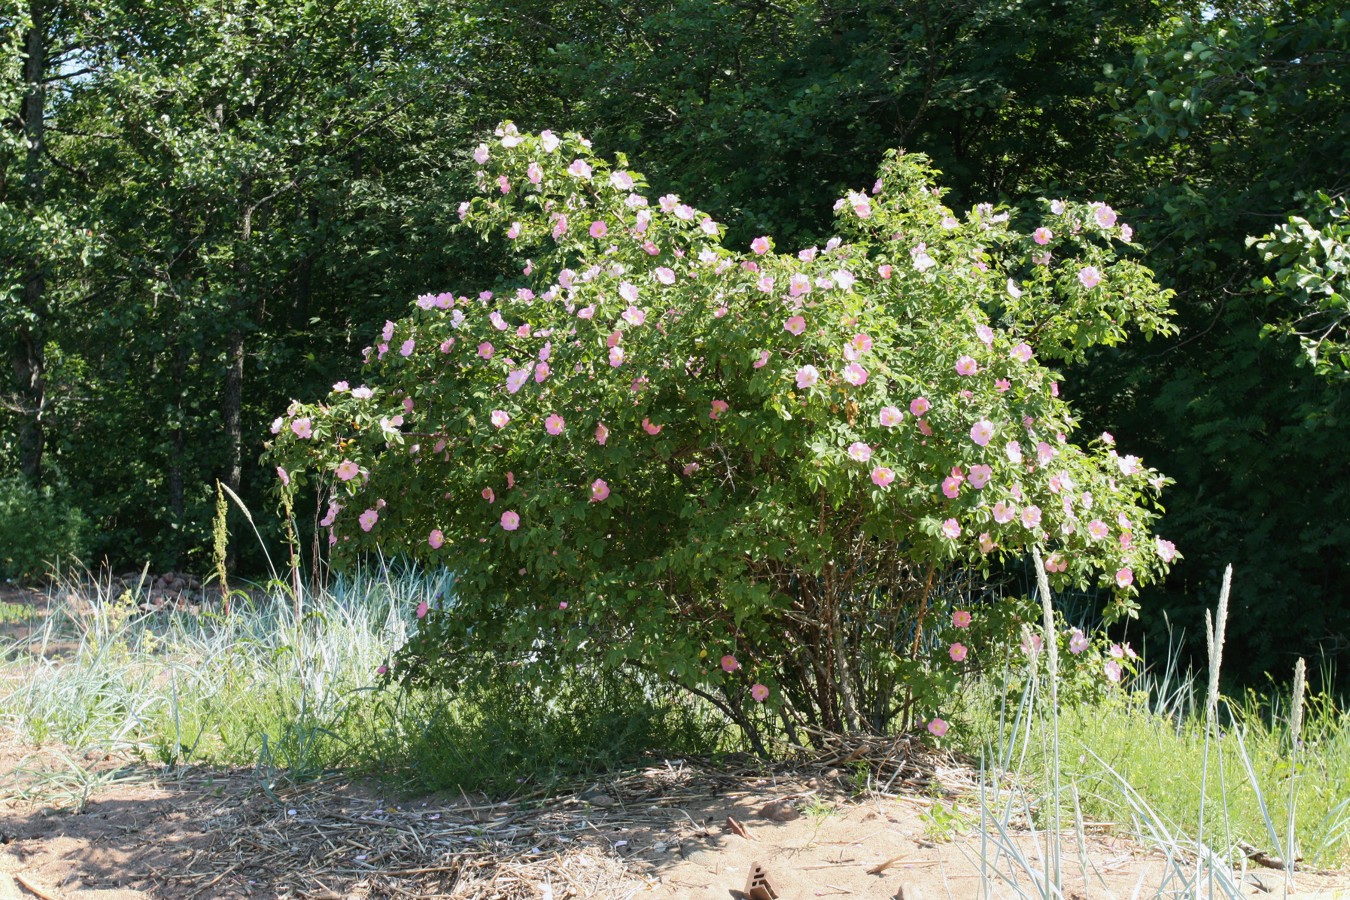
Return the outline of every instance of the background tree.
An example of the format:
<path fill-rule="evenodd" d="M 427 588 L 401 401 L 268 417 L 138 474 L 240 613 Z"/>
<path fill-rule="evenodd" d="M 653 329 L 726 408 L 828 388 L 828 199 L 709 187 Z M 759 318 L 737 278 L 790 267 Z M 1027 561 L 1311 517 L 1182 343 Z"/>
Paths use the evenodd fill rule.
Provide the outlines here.
<path fill-rule="evenodd" d="M 1086 0 L 720 3 L 702 0 L 434 4 L 417 0 L 347 0 L 324 7 L 305 0 L 3 0 L 0 177 L 3 374 L 0 457 L 9 472 L 69 487 L 97 525 L 93 560 L 193 567 L 204 543 L 213 480 L 235 484 L 262 519 L 270 474 L 253 465 L 272 417 L 288 397 L 313 395 L 331 371 L 351 371 L 368 335 L 416 296 L 504 267 L 502 258 L 447 237 L 454 204 L 468 192 L 474 164 L 458 150 L 505 117 L 532 128 L 589 132 L 599 152 L 643 159 L 655 192 L 697 196 L 739 242 L 770 232 L 786 247 L 809 247 L 826 233 L 834 197 L 869 185 L 872 161 L 891 145 L 927 153 L 945 173 L 954 201 L 1080 195 L 1112 203 L 1137 230 L 1139 255 L 1178 296 L 1178 338 L 1158 346 L 1100 350 L 1071 372 L 1070 391 L 1092 423 L 1146 439 L 1147 460 L 1179 478 L 1166 525 L 1188 557 L 1149 601 L 1190 627 L 1225 561 L 1244 571 L 1234 603 L 1250 607 L 1234 633 L 1256 673 L 1282 662 L 1282 652 L 1350 649 L 1350 619 L 1334 587 L 1346 580 L 1344 494 L 1334 450 L 1344 441 L 1344 196 L 1346 188 L 1346 13 L 1325 1 L 1215 3 Z M 1019 227 L 1041 212 L 1017 207 Z"/>
<path fill-rule="evenodd" d="M 129 4 L 117 10 L 91 76 L 73 92 L 66 115 L 100 137 L 69 149 L 87 179 L 86 203 L 102 218 L 103 261 L 88 288 L 77 334 L 89 374 L 83 408 L 60 446 L 71 477 L 104 527 L 94 550 L 122 559 L 153 559 L 157 568 L 181 565 L 204 548 L 214 480 L 219 479 L 259 507 L 266 476 L 256 464 L 269 410 L 286 397 L 317 386 L 315 379 L 338 359 L 356 359 L 352 325 L 372 321 L 442 276 L 449 263 L 438 237 L 446 227 L 451 167 L 444 140 L 453 133 L 456 85 L 452 70 L 431 65 L 446 29 L 416 3 L 354 2 L 337 5 L 242 2 Z"/>
<path fill-rule="evenodd" d="M 1350 111 L 1345 88 L 1350 57 L 1350 15 L 1334 3 L 1263 2 L 1170 20 L 1141 45 L 1132 66 L 1109 72 L 1121 142 L 1109 189 L 1126 201 L 1159 280 L 1177 291 L 1179 336 L 1165 346 L 1104 351 L 1077 380 L 1093 420 L 1146 439 L 1148 459 L 1178 479 L 1165 521 L 1188 556 L 1157 602 L 1198 641 L 1203 598 L 1213 595 L 1222 566 L 1231 561 L 1240 575 L 1235 581 L 1229 634 L 1250 674 L 1288 670 L 1294 656 L 1324 654 L 1333 665 L 1350 651 L 1350 606 L 1337 586 L 1350 582 L 1350 566 L 1342 549 L 1350 538 L 1343 452 L 1350 430 L 1345 382 L 1318 375 L 1293 332 L 1307 330 L 1308 299 L 1279 282 L 1279 266 L 1247 243 L 1297 216 L 1327 223 L 1326 206 L 1350 187 Z M 1317 239 L 1302 235 L 1306 247 L 1319 252 Z"/>
<path fill-rule="evenodd" d="M 31 487 L 43 484 L 51 418 L 68 385 L 62 371 L 61 333 L 71 298 L 80 292 L 81 268 L 91 253 L 87 216 L 71 195 L 73 184 L 60 158 L 49 144 L 62 136 L 51 127 L 71 86 L 86 73 L 84 61 L 92 41 L 96 41 L 97 6 L 43 0 L 15 1 L 0 12 L 0 43 L 4 61 L 0 65 L 0 103 L 4 120 L 0 143 L 0 328 L 5 371 L 0 392 L 0 414 L 6 421 L 9 440 L 0 443 Z"/>

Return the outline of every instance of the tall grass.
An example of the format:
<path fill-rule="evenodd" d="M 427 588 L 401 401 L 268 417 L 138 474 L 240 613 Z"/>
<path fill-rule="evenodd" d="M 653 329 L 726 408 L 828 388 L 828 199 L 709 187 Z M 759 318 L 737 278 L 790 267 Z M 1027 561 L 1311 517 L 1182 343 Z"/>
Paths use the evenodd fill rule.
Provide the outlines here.
<path fill-rule="evenodd" d="M 377 671 L 416 629 L 415 608 L 423 601 L 435 603 L 446 585 L 437 579 L 385 570 L 336 579 L 320 596 L 297 596 L 288 586 L 253 595 L 236 592 L 231 613 L 142 612 L 139 589 L 119 593 L 106 584 L 67 585 L 52 594 L 42 625 L 25 640 L 0 648 L 0 727 L 30 743 L 131 752 L 162 765 L 252 766 L 264 777 L 302 779 L 338 767 L 392 776 L 413 789 L 454 787 L 502 792 L 629 761 L 654 748 L 706 752 L 718 744 L 717 724 L 700 711 L 639 683 L 588 672 L 565 673 L 549 692 L 530 687 L 508 673 L 472 686 L 404 692 L 378 678 Z"/>
<path fill-rule="evenodd" d="M 1350 863 L 1350 714 L 1326 691 L 1305 698 L 1302 659 L 1296 668 L 1292 694 L 1221 696 L 1219 682 L 1229 581 L 1226 576 L 1215 623 L 1210 628 L 1210 669 L 1203 687 L 1194 676 L 1181 674 L 1174 657 L 1143 673 L 1134 691 L 1120 690 L 1096 701 L 1060 706 L 1055 688 L 1054 659 L 1030 660 L 1020 695 L 1008 697 L 986 687 L 988 729 L 985 741 L 968 747 L 983 759 L 979 802 L 983 829 L 981 862 L 986 896 L 998 885 L 1020 896 L 1062 897 L 1061 818 L 1074 824 L 1084 877 L 1090 863 L 1081 852 L 1088 823 L 1117 822 L 1159 852 L 1165 864 L 1156 893 L 1237 897 L 1241 889 L 1236 875 L 1255 852 L 1265 861 L 1283 863 L 1286 891 L 1293 891 L 1298 867 L 1339 867 Z M 1030 854 L 1019 839 L 1018 825 L 1030 826 L 1037 839 Z M 1047 603 L 1045 630 L 1054 628 Z"/>
<path fill-rule="evenodd" d="M 136 589 L 116 593 L 108 584 L 68 585 L 50 595 L 46 618 L 32 636 L 7 648 L 0 669 L 0 721 L 28 741 L 139 752 L 164 764 L 195 762 L 221 765 L 264 764 L 303 773 L 345 763 L 363 731 L 374 724 L 362 696 L 370 692 L 375 670 L 412 628 L 407 603 L 415 604 L 427 588 L 413 578 L 400 582 L 360 579 L 348 582 L 300 612 L 280 595 L 236 596 L 234 613 L 143 612 L 138 608 L 146 598 Z"/>

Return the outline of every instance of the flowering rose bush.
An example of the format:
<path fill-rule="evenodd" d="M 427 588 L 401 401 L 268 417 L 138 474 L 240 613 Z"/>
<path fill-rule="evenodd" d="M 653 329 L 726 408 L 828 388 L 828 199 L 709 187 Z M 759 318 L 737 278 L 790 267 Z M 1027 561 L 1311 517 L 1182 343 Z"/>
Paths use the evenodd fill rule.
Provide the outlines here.
<path fill-rule="evenodd" d="M 1032 234 L 1013 230 L 1009 214 L 982 205 L 959 217 L 945 206 L 924 158 L 892 151 L 871 190 L 851 192 L 837 204 L 841 237 L 795 253 L 778 253 L 766 236 L 739 250 L 721 245 L 722 226 L 675 195 L 648 198 L 641 174 L 594 156 L 580 136 L 522 135 L 508 124 L 477 150 L 481 193 L 459 209 L 464 224 L 486 238 L 511 242 L 522 271 L 487 290 L 422 295 L 408 318 L 387 322 L 366 353 L 366 385 L 339 383 L 321 404 L 294 404 L 274 425 L 273 454 L 295 489 L 310 473 L 332 497 L 323 524 L 338 561 L 379 546 L 454 570 L 458 590 L 451 606 L 431 612 L 393 670 L 407 679 L 455 677 L 468 649 L 537 664 L 589 657 L 670 678 L 716 702 L 756 740 L 766 724 L 886 729 L 899 710 L 901 663 L 917 652 L 943 572 L 964 566 L 987 569 L 1036 545 L 1054 564 L 1051 583 L 1109 588 L 1115 614 L 1132 610 L 1138 586 L 1162 574 L 1176 551 L 1149 531 L 1163 477 L 1103 439 L 1073 443 L 1074 419 L 1048 361 L 1079 358 L 1088 346 L 1168 330 L 1166 298 L 1143 268 L 1114 254 L 1129 235 L 1108 207 L 1055 201 Z"/>

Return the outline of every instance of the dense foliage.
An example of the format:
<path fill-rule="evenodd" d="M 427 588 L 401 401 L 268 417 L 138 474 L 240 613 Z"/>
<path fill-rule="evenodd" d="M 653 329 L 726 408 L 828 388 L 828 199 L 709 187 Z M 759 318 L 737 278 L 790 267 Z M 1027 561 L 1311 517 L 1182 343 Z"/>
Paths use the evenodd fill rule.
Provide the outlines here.
<path fill-rule="evenodd" d="M 1183 0 L 956 0 L 793 0 L 772 4 L 676 0 L 433 4 L 422 0 L 352 0 L 334 5 L 287 0 L 3 0 L 0 4 L 0 466 L 88 516 L 90 561 L 204 569 L 214 480 L 236 486 L 268 533 L 267 472 L 255 464 L 274 411 L 291 397 L 315 396 L 409 296 L 482 280 L 505 267 L 499 248 L 446 236 L 477 165 L 466 152 L 499 120 L 590 134 L 603 155 L 642 158 L 653 194 L 698 196 L 737 247 L 764 233 L 797 247 L 825 241 L 833 198 L 865 184 L 885 147 L 930 155 L 960 204 L 996 198 L 1021 208 L 1036 194 L 1108 200 L 1133 225 L 1140 258 L 1176 296 L 1178 335 L 1150 343 L 1095 348 L 1064 370 L 1067 391 L 1091 428 L 1128 435 L 1134 451 L 1176 479 L 1163 527 L 1187 555 L 1166 582 L 1141 594 L 1199 638 L 1199 611 L 1227 561 L 1238 565 L 1232 637 L 1251 673 L 1286 670 L 1293 653 L 1343 655 L 1350 647 L 1347 491 L 1339 449 L 1346 441 L 1344 258 L 1350 15 L 1324 0 L 1192 4 Z"/>

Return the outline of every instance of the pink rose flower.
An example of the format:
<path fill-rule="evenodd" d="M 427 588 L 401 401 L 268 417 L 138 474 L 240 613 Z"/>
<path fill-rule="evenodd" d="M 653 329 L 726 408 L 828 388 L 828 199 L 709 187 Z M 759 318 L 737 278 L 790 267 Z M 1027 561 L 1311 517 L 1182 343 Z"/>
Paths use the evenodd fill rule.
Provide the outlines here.
<path fill-rule="evenodd" d="M 980 446 L 987 446 L 991 439 L 994 433 L 994 428 L 993 423 L 988 420 L 982 419 L 974 424 L 970 430 L 970 435 L 973 442 Z"/>
<path fill-rule="evenodd" d="M 848 448 L 847 452 L 849 457 L 855 461 L 862 462 L 866 462 L 871 458 L 872 450 L 866 443 L 859 441 L 851 444 Z"/>

